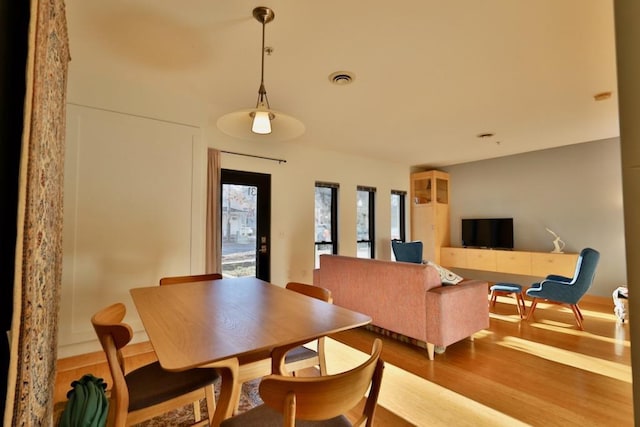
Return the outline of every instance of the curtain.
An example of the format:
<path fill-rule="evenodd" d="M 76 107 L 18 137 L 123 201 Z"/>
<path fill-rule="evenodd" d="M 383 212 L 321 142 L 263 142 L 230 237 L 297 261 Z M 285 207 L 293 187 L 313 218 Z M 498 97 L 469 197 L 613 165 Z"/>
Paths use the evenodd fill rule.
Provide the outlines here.
<path fill-rule="evenodd" d="M 11 349 L 4 425 L 11 426 L 51 425 L 53 418 L 53 398 L 57 352 L 58 320 L 62 265 L 62 241 L 65 120 L 65 107 L 68 63 L 70 59 L 65 12 L 63 0 L 31 0 L 26 80 L 26 89 L 19 189 L 13 313 L 11 329 Z"/>
<path fill-rule="evenodd" d="M 220 153 L 217 149 L 208 148 L 207 185 L 207 203 L 206 226 L 206 250 L 205 267 L 206 273 L 222 273 L 221 258 L 221 237 L 220 228 L 221 220 L 220 199 L 221 183 Z"/>

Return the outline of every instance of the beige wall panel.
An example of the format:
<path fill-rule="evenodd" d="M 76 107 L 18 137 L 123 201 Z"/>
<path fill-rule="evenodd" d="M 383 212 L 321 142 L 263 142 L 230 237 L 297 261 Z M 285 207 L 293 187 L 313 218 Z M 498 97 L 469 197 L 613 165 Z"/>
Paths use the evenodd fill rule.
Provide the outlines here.
<path fill-rule="evenodd" d="M 72 105 L 68 105 L 68 112 L 65 181 L 64 245 L 60 335 L 59 342 L 61 354 L 74 353 L 71 347 L 96 338 L 89 320 L 93 313 L 106 305 L 120 301 L 128 306 L 128 318 L 135 330 L 143 330 L 129 295 L 130 288 L 157 284 L 161 275 L 190 274 L 194 258 L 192 244 L 200 244 L 200 239 L 193 240 L 194 209 L 200 211 L 201 203 L 193 200 L 194 174 L 198 169 L 193 160 L 198 128 Z"/>

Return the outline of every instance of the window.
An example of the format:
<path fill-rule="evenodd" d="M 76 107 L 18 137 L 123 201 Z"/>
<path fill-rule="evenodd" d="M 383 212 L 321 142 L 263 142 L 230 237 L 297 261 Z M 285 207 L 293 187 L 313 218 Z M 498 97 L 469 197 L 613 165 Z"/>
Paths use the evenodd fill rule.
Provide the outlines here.
<path fill-rule="evenodd" d="M 375 193 L 376 189 L 371 187 L 358 186 L 357 191 L 357 220 L 356 224 L 357 230 L 357 257 L 362 258 L 375 258 Z"/>
<path fill-rule="evenodd" d="M 407 192 L 395 190 L 391 190 L 391 200 L 390 198 L 391 206 L 390 214 L 391 232 L 391 240 L 397 240 L 406 241 L 405 201 Z M 392 250 L 391 253 L 392 260 L 395 260 L 395 256 Z"/>
<path fill-rule="evenodd" d="M 315 191 L 315 268 L 319 268 L 319 258 L 321 254 L 338 254 L 337 239 L 337 195 L 339 184 L 316 182 Z"/>
<path fill-rule="evenodd" d="M 403 191 L 391 190 L 391 211 L 390 215 L 391 221 L 391 240 L 397 240 L 406 241 L 405 205 L 406 193 Z"/>

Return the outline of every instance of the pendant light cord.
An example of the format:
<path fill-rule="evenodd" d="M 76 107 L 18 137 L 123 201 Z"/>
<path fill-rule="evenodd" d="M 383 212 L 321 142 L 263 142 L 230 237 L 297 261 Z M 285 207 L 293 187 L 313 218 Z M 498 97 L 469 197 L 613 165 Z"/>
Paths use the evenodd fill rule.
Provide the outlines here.
<path fill-rule="evenodd" d="M 262 17 L 262 36 L 261 69 L 261 80 L 259 90 L 258 100 L 256 108 L 262 103 L 264 102 L 269 110 L 270 107 L 264 83 L 264 72 L 265 50 L 265 37 L 266 17 Z"/>
<path fill-rule="evenodd" d="M 266 25 L 263 18 L 262 27 L 262 50 L 261 55 L 262 53 L 261 70 L 261 85 L 263 88 L 264 84 L 264 73 L 265 45 L 265 29 Z"/>

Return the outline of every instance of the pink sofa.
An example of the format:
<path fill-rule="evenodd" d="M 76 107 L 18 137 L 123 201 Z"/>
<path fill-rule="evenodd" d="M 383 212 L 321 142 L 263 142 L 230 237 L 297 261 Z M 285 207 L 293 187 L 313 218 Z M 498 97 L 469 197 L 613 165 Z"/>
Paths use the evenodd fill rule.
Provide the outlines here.
<path fill-rule="evenodd" d="M 331 290 L 334 303 L 339 305 L 371 316 L 373 325 L 425 342 L 429 359 L 433 360 L 435 346 L 447 346 L 470 336 L 476 332 L 489 327 L 489 317 L 487 296 L 488 290 L 487 282 L 475 280 L 465 280 L 456 285 L 442 286 L 439 275 L 436 269 L 427 265 L 349 257 L 334 255 L 320 255 L 320 268 L 314 272 L 314 284 Z"/>

